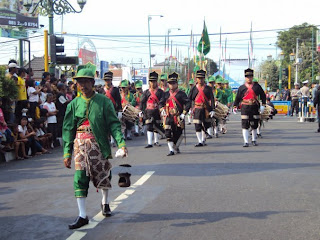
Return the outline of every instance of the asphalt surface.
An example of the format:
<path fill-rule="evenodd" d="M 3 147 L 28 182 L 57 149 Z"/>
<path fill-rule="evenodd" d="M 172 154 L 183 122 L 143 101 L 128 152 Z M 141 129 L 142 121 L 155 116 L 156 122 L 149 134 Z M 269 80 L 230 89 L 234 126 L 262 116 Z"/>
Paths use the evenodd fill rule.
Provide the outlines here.
<path fill-rule="evenodd" d="M 207 146 L 195 149 L 196 138 L 193 125 L 187 127 L 187 145 L 181 144 L 181 154 L 167 157 L 168 149 L 165 140 L 161 140 L 162 146 L 145 149 L 146 141 L 145 137 L 140 137 L 128 142 L 129 156 L 127 160 L 113 159 L 113 187 L 109 195 L 110 202 L 117 205 L 111 218 L 105 218 L 101 221 L 91 220 L 89 229 L 69 230 L 67 226 L 76 218 L 78 211 L 73 191 L 73 170 L 64 168 L 62 160 L 62 148 L 55 149 L 52 154 L 38 156 L 31 159 L 0 164 L 0 239 L 101 239 L 214 239 L 229 240 L 238 239 L 249 240 L 291 239 L 303 240 L 320 239 L 320 151 L 319 144 L 320 134 L 315 132 L 318 123 L 300 123 L 294 118 L 279 116 L 266 123 L 262 131 L 263 138 L 258 140 L 259 146 L 255 147 L 243 148 L 239 115 L 232 115 L 228 125 L 228 132 L 217 139 L 210 139 Z M 131 181 L 134 183 L 148 172 L 151 176 L 142 184 L 126 189 L 117 187 L 119 164 L 126 163 L 133 164 Z M 100 210 L 101 194 L 91 184 L 87 201 L 87 213 L 90 219 L 97 215 Z"/>

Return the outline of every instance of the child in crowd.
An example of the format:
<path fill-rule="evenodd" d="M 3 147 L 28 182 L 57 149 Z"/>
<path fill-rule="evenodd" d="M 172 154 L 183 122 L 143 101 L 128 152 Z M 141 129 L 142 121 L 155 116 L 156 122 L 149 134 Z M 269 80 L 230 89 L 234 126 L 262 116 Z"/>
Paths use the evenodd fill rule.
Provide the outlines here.
<path fill-rule="evenodd" d="M 13 144 L 14 139 L 13 138 L 11 130 L 9 129 L 5 120 L 3 112 L 1 108 L 2 104 L 2 98 L 0 98 L 0 125 L 1 141 L 0 143 L 4 145 L 3 150 L 8 151 L 10 151 L 14 149 Z"/>
<path fill-rule="evenodd" d="M 16 124 L 14 124 L 12 128 L 12 131 L 14 140 L 15 158 L 17 160 L 27 159 L 29 158 L 26 153 L 26 148 L 25 144 L 29 141 L 26 139 L 20 139 L 19 136 L 19 132 L 18 125 Z M 20 157 L 19 153 L 22 153 L 22 157 Z"/>
<path fill-rule="evenodd" d="M 34 129 L 39 142 L 40 142 L 45 149 L 49 149 L 50 147 L 51 140 L 52 134 L 48 133 L 46 133 L 46 130 L 44 126 L 44 119 L 40 119 L 35 122 L 35 124 Z"/>
<path fill-rule="evenodd" d="M 59 146 L 59 144 L 57 142 L 57 119 L 56 114 L 57 116 L 58 111 L 56 108 L 55 104 L 53 101 L 53 94 L 49 93 L 47 96 L 47 101 L 44 105 L 43 107 L 48 111 L 47 115 L 47 119 L 48 127 L 47 126 L 48 132 L 52 134 L 52 143 L 53 147 Z"/>
<path fill-rule="evenodd" d="M 48 92 L 47 94 L 47 91 L 48 89 L 46 85 L 44 85 L 41 90 L 40 95 L 40 108 L 43 108 L 44 103 L 46 102 Z"/>

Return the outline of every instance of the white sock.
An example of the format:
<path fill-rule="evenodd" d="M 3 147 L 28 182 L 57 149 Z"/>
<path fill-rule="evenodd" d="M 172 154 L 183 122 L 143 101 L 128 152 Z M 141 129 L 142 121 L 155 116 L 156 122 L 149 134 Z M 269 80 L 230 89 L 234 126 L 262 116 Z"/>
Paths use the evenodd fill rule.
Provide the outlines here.
<path fill-rule="evenodd" d="M 249 130 L 247 129 L 242 129 L 243 138 L 245 143 L 248 143 L 249 134 Z"/>
<path fill-rule="evenodd" d="M 214 133 L 217 134 L 218 134 L 218 128 L 216 126 L 214 129 Z"/>
<path fill-rule="evenodd" d="M 145 133 L 146 129 L 146 125 L 145 124 L 142 128 L 142 132 Z"/>
<path fill-rule="evenodd" d="M 111 141 L 110 141 L 112 145 L 114 142 L 115 142 L 113 137 L 111 135 Z"/>
<path fill-rule="evenodd" d="M 77 198 L 77 202 L 79 211 L 79 216 L 83 218 L 86 218 L 87 217 L 86 212 L 85 202 L 86 198 L 84 197 L 80 197 L 82 198 Z"/>
<path fill-rule="evenodd" d="M 191 118 L 189 114 L 188 117 L 188 123 L 191 123 Z"/>
<path fill-rule="evenodd" d="M 212 137 L 213 133 L 213 128 L 211 126 L 209 129 L 208 127 L 208 131 L 207 129 L 209 135 L 211 135 Z"/>
<path fill-rule="evenodd" d="M 205 131 L 202 130 L 202 142 L 205 142 L 206 140 L 206 135 Z"/>
<path fill-rule="evenodd" d="M 148 145 L 152 145 L 153 137 L 153 132 L 149 131 L 147 131 L 147 135 Z"/>
<path fill-rule="evenodd" d="M 173 151 L 172 152 L 174 151 L 173 144 L 174 146 L 173 142 L 168 142 L 169 151 Z"/>
<path fill-rule="evenodd" d="M 159 139 L 158 133 L 154 132 L 154 142 L 157 143 L 159 142 L 158 138 Z"/>
<path fill-rule="evenodd" d="M 196 132 L 196 135 L 199 143 L 202 143 L 202 132 Z"/>
<path fill-rule="evenodd" d="M 108 204 L 108 191 L 110 190 L 106 189 L 101 189 L 102 195 L 102 204 Z"/>
<path fill-rule="evenodd" d="M 257 134 L 261 134 L 260 129 L 260 127 L 258 127 L 257 130 Z"/>
<path fill-rule="evenodd" d="M 135 132 L 138 133 L 139 133 L 139 126 L 137 125 L 135 125 Z"/>
<path fill-rule="evenodd" d="M 130 137 L 131 137 L 131 130 L 129 129 L 127 129 L 127 138 Z"/>
<path fill-rule="evenodd" d="M 257 137 L 257 129 L 252 129 L 252 141 L 256 141 Z"/>

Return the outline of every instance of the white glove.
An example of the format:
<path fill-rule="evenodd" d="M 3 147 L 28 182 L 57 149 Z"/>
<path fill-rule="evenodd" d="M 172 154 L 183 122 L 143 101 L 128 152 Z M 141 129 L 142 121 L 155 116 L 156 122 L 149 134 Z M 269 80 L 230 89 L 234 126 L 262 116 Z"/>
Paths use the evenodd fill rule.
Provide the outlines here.
<path fill-rule="evenodd" d="M 233 109 L 233 113 L 236 114 L 237 114 L 237 108 L 235 106 Z"/>
<path fill-rule="evenodd" d="M 265 108 L 265 106 L 260 106 L 260 113 L 263 113 Z"/>
<path fill-rule="evenodd" d="M 180 116 L 180 119 L 183 120 L 184 120 L 185 116 L 186 115 L 182 113 Z"/>
<path fill-rule="evenodd" d="M 213 118 L 215 113 L 214 111 L 211 111 L 209 114 L 211 118 Z"/>
<path fill-rule="evenodd" d="M 115 154 L 115 157 L 118 158 L 126 156 L 125 155 L 125 151 L 124 150 L 120 148 L 120 150 L 119 148 Z"/>
<path fill-rule="evenodd" d="M 143 112 L 142 111 L 138 113 L 140 114 L 138 116 L 141 118 L 143 118 Z"/>
<path fill-rule="evenodd" d="M 119 120 L 122 119 L 122 112 L 118 112 L 118 118 Z"/>
<path fill-rule="evenodd" d="M 161 116 L 164 117 L 167 115 L 165 110 L 163 109 L 161 112 Z"/>

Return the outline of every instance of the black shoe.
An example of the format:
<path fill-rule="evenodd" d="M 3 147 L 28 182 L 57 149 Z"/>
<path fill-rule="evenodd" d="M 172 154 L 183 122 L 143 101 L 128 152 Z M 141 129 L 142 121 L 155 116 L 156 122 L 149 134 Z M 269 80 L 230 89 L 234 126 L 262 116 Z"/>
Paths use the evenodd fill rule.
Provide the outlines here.
<path fill-rule="evenodd" d="M 152 148 L 154 146 L 152 145 L 149 145 L 145 146 L 145 148 Z"/>
<path fill-rule="evenodd" d="M 186 124 L 189 125 L 191 125 L 191 123 Z"/>
<path fill-rule="evenodd" d="M 243 147 L 249 147 L 249 144 L 248 143 L 244 143 Z"/>
<path fill-rule="evenodd" d="M 72 224 L 68 225 L 69 229 L 77 229 L 83 226 L 88 224 L 89 222 L 88 217 L 84 218 L 83 218 L 79 216 Z"/>
<path fill-rule="evenodd" d="M 217 133 L 213 136 L 215 136 L 215 138 L 219 138 L 219 134 Z"/>
<path fill-rule="evenodd" d="M 145 135 L 144 132 L 141 132 L 141 136 L 144 136 Z"/>
<path fill-rule="evenodd" d="M 127 137 L 126 140 L 132 140 L 132 138 L 131 137 Z"/>
<path fill-rule="evenodd" d="M 176 153 L 179 154 L 181 153 L 179 148 L 176 148 Z"/>
<path fill-rule="evenodd" d="M 136 137 L 140 136 L 139 135 L 139 133 L 135 132 L 134 135 Z"/>
<path fill-rule="evenodd" d="M 101 207 L 102 215 L 106 217 L 110 217 L 112 215 L 111 212 L 109 205 L 110 204 L 101 204 Z"/>
<path fill-rule="evenodd" d="M 206 142 L 204 140 L 202 144 L 204 145 L 202 146 L 207 146 Z"/>
<path fill-rule="evenodd" d="M 261 134 L 257 134 L 258 139 L 259 138 L 262 138 L 262 135 Z"/>
<path fill-rule="evenodd" d="M 154 146 L 156 146 L 160 147 L 162 145 L 157 142 L 155 144 L 154 142 Z"/>
<path fill-rule="evenodd" d="M 204 145 L 201 143 L 199 143 L 194 146 L 196 147 L 202 147 Z"/>
<path fill-rule="evenodd" d="M 171 151 L 167 154 L 167 156 L 171 156 L 175 154 L 173 153 L 175 152 Z"/>
<path fill-rule="evenodd" d="M 252 141 L 252 145 L 254 146 L 258 146 L 257 142 L 256 141 Z"/>
<path fill-rule="evenodd" d="M 208 139 L 212 139 L 213 137 L 209 134 L 205 137 Z"/>

